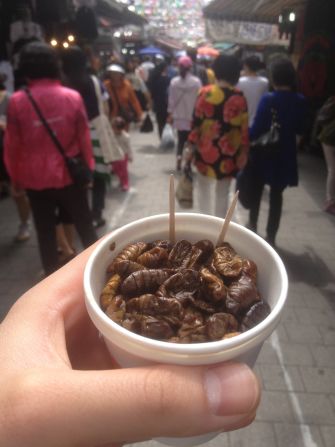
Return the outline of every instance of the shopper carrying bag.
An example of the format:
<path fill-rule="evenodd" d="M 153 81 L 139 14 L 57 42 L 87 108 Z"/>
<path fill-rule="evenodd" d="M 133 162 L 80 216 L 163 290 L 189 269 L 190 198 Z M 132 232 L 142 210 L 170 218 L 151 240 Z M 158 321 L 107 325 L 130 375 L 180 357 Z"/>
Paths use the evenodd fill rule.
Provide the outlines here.
<path fill-rule="evenodd" d="M 91 76 L 94 86 L 99 109 L 99 115 L 94 118 L 89 123 L 94 126 L 97 135 L 100 143 L 100 147 L 102 152 L 105 163 L 111 163 L 111 162 L 123 159 L 124 154 L 117 141 L 115 135 L 108 118 L 104 111 L 104 109 L 100 85 L 98 80 L 95 76 Z"/>

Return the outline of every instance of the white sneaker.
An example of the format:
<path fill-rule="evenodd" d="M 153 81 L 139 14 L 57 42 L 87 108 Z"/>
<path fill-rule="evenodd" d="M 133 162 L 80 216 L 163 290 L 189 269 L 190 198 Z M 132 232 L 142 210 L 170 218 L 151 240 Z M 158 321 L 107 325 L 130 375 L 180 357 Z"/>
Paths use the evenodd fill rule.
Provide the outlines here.
<path fill-rule="evenodd" d="M 30 228 L 29 223 L 21 223 L 19 226 L 17 235 L 15 237 L 15 241 L 19 242 L 23 242 L 29 239 L 31 234 L 30 233 Z"/>

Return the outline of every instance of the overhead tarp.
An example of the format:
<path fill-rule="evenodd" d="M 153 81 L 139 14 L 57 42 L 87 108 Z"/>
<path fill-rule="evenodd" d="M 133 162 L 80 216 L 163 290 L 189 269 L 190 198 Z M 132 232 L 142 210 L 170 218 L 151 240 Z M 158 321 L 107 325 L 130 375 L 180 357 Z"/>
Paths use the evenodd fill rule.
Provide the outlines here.
<path fill-rule="evenodd" d="M 288 9 L 292 11 L 297 12 L 305 6 L 308 0 L 213 0 L 203 9 L 204 17 L 211 20 L 241 21 L 248 22 L 271 23 L 273 24 L 278 23 L 279 16 L 283 10 Z"/>
<path fill-rule="evenodd" d="M 206 30 L 207 36 L 211 41 L 218 42 L 227 42 L 239 44 L 260 45 L 281 45 L 285 46 L 289 45 L 289 41 L 285 40 L 280 40 L 278 26 L 266 23 L 241 22 L 237 21 L 213 20 L 206 20 Z"/>
<path fill-rule="evenodd" d="M 103 16 L 101 17 L 108 18 L 111 22 L 112 26 L 117 27 L 121 27 L 129 24 L 140 26 L 147 24 L 147 20 L 143 17 L 133 12 L 126 6 L 113 0 L 97 0 L 95 9 L 98 16 Z"/>

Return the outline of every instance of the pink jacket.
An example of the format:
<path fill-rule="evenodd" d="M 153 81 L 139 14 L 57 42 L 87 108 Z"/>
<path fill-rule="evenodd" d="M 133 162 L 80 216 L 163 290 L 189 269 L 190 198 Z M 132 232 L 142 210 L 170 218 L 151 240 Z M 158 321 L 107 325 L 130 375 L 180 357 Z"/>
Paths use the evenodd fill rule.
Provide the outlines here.
<path fill-rule="evenodd" d="M 12 181 L 15 186 L 26 189 L 41 190 L 49 188 L 62 188 L 72 183 L 72 182 L 62 157 L 37 115 L 25 92 L 19 91 L 11 96 L 7 113 L 7 126 L 5 134 L 4 157 L 7 169 Z M 43 79 L 30 82 L 29 87 L 33 96 L 46 119 L 64 148 L 68 156 L 74 156 L 80 153 L 89 167 L 93 170 L 94 162 L 87 117 L 83 102 L 78 92 L 62 86 L 58 80 Z"/>

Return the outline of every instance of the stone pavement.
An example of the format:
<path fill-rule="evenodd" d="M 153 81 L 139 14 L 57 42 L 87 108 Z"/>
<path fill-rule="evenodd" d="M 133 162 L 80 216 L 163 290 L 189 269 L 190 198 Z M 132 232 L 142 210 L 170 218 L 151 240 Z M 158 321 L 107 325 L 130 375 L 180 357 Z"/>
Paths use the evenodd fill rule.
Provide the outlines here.
<path fill-rule="evenodd" d="M 265 344 L 258 359 L 255 369 L 262 383 L 263 392 L 261 404 L 255 422 L 248 428 L 221 435 L 208 443 L 206 447 L 334 447 L 335 443 L 335 218 L 320 211 L 323 203 L 326 170 L 322 159 L 305 153 L 299 155 L 300 173 L 300 187 L 286 190 L 284 200 L 284 212 L 277 242 L 278 250 L 288 270 L 290 287 L 287 305 L 280 325 L 273 335 Z M 128 193 L 119 192 L 115 180 L 108 194 L 106 213 L 108 225 L 100 234 L 141 217 L 167 212 L 169 174 L 173 172 L 176 160 L 171 152 L 163 152 L 158 149 L 156 134 L 142 135 L 134 130 L 132 137 L 135 154 L 134 163 L 130 166 L 132 187 Z M 18 225 L 14 205 L 10 199 L 0 201 L 0 320 L 4 317 L 12 303 L 26 290 L 41 279 L 41 269 L 35 235 L 28 242 L 21 244 L 12 243 Z M 265 220 L 267 208 L 265 202 L 260 217 L 260 234 L 264 236 Z M 245 210 L 238 209 L 234 219 L 243 224 L 246 220 Z M 154 441 L 132 445 L 138 447 L 157 447 L 162 445 Z"/>

